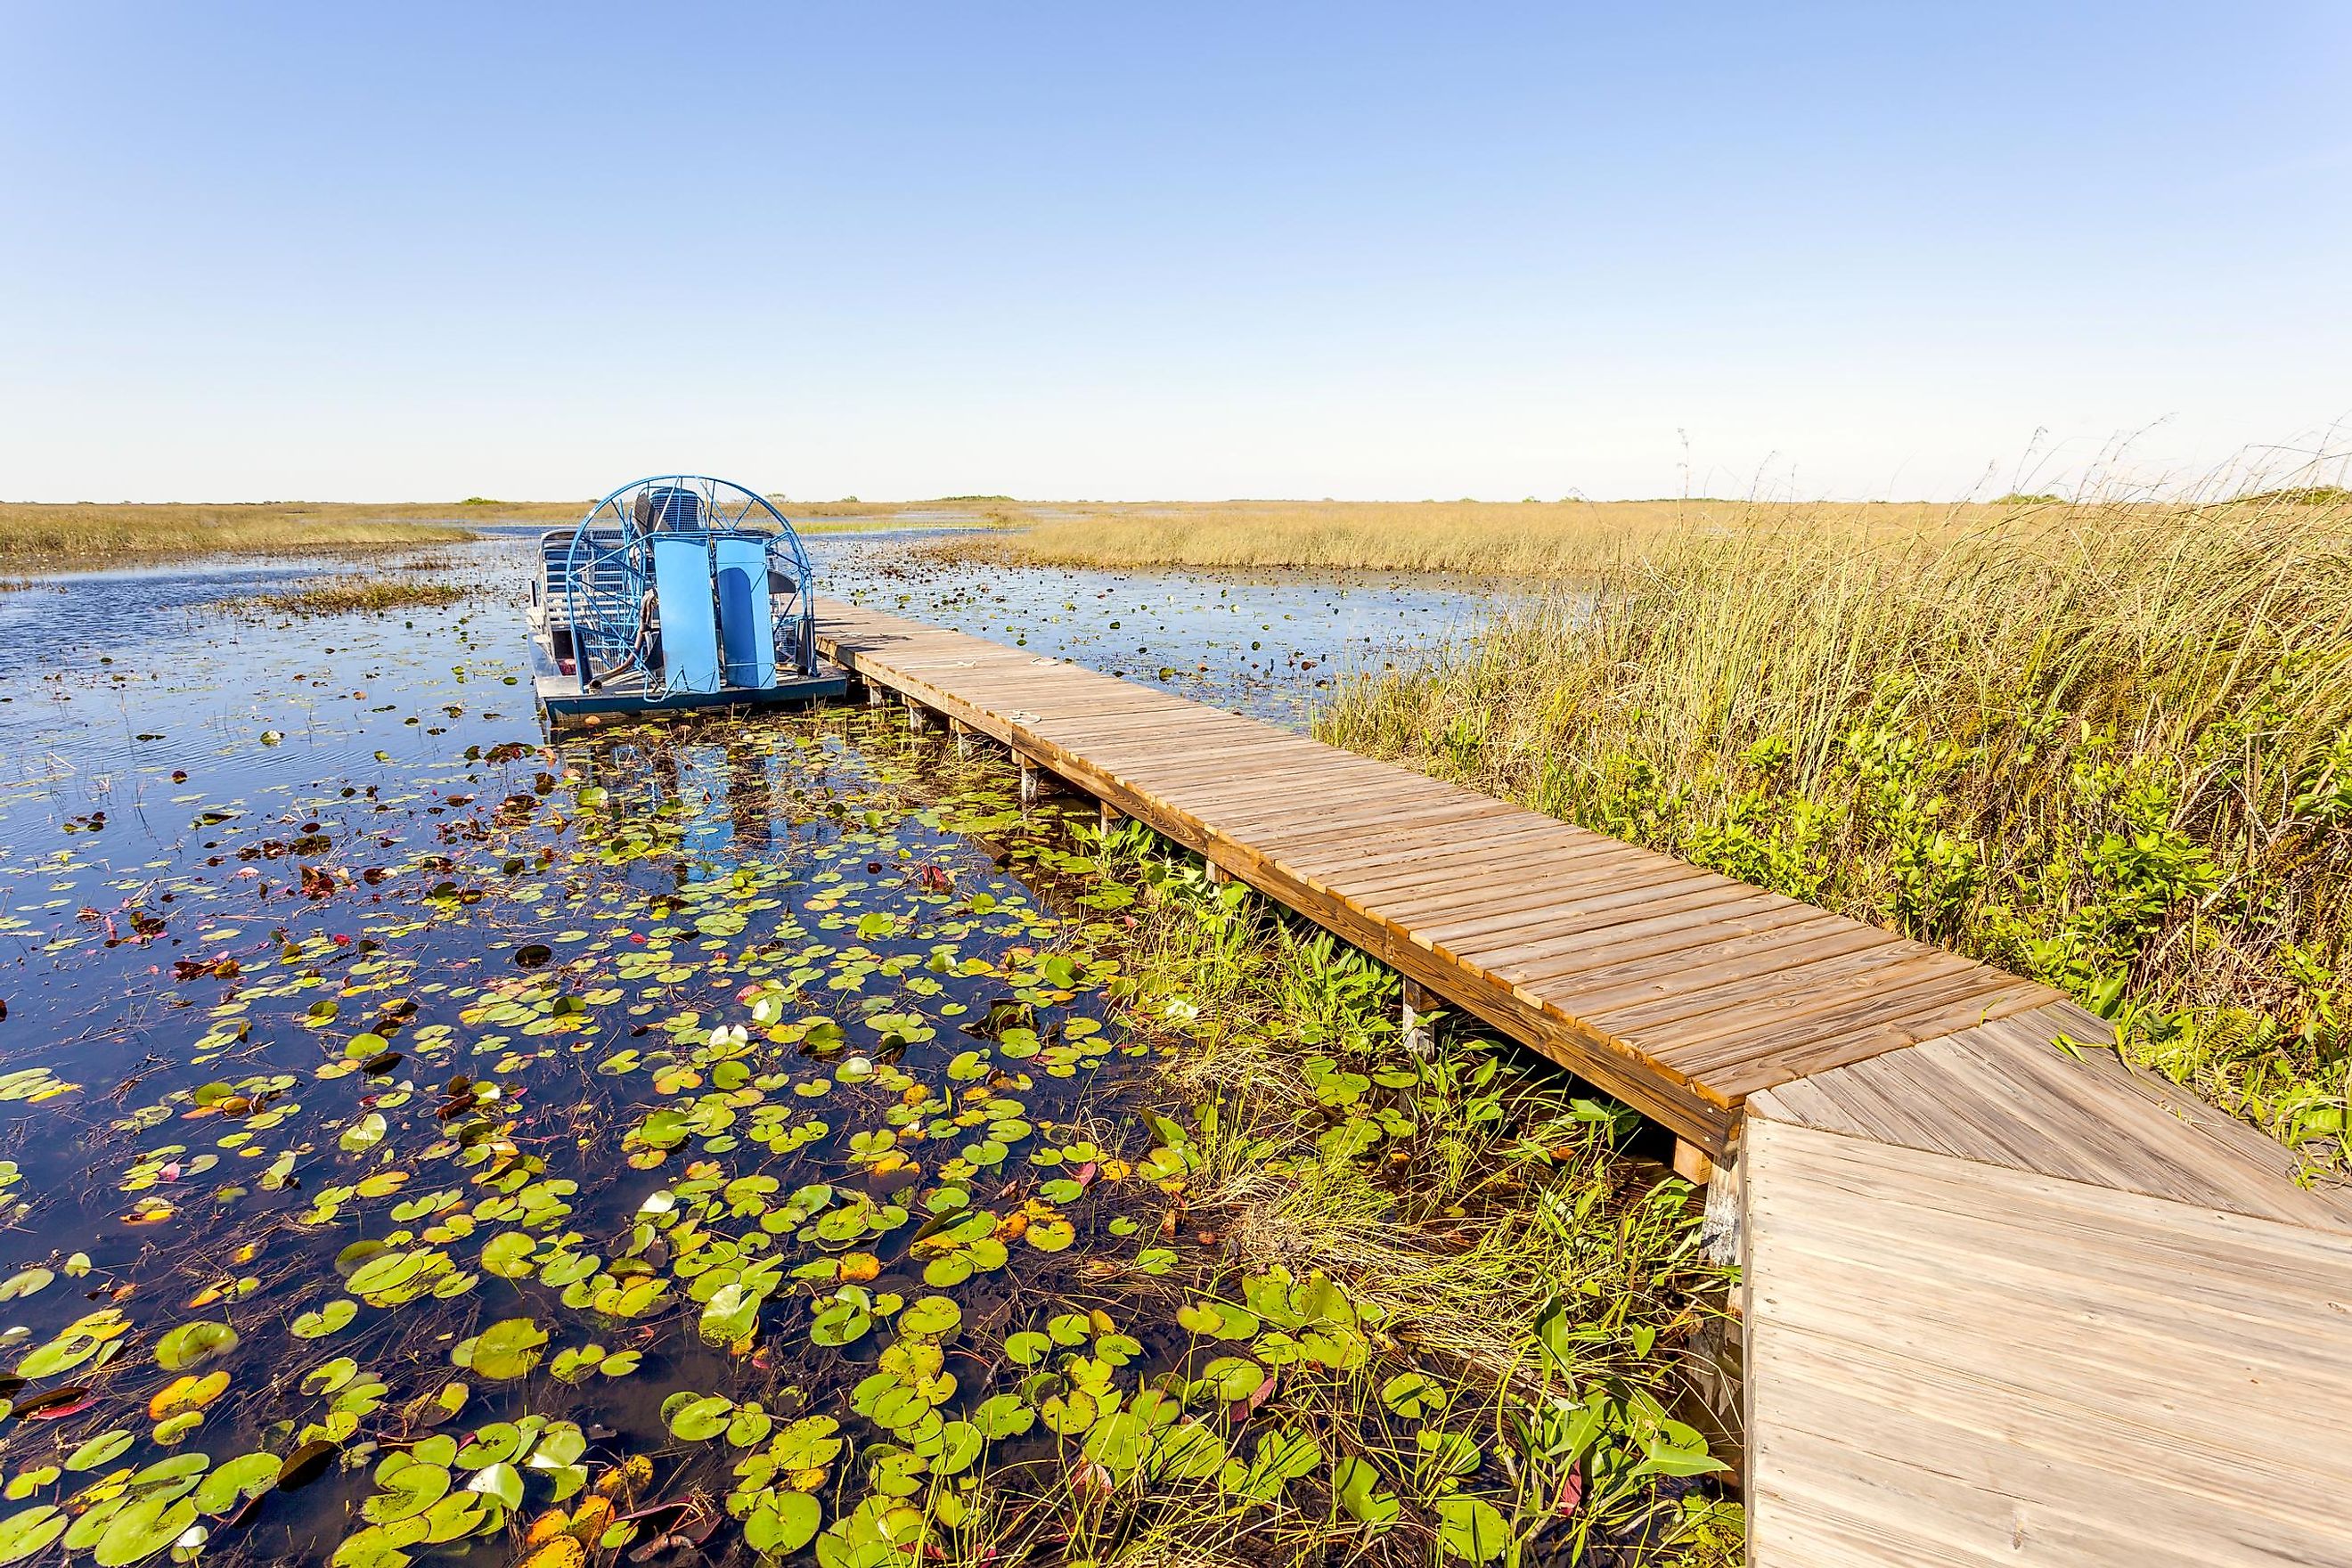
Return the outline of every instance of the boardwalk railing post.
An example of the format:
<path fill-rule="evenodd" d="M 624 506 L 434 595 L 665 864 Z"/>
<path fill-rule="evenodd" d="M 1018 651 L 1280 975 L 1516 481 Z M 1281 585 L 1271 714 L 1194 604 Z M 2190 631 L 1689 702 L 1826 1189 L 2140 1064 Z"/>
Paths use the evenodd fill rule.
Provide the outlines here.
<path fill-rule="evenodd" d="M 1407 978 L 1402 981 L 1400 1027 L 1401 1038 L 1408 1050 L 1418 1056 L 1426 1056 L 1434 1049 L 1433 1033 L 1427 1025 L 1427 1015 L 1436 1010 L 1434 997 L 1415 981 Z"/>
<path fill-rule="evenodd" d="M 1706 1185 L 1712 1181 L 1715 1172 L 1713 1161 L 1705 1149 L 1677 1136 L 1673 1155 L 1673 1168 L 1675 1173 L 1695 1185 Z"/>

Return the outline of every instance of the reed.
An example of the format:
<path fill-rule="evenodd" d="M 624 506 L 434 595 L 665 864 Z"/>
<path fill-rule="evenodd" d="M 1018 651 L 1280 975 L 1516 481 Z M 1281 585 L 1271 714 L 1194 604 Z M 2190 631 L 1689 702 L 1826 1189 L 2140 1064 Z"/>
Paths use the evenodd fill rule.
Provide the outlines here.
<path fill-rule="evenodd" d="M 2352 1172 L 2352 496 L 2310 488 L 2199 505 L 2022 505 L 1987 518 L 1954 513 L 1934 528 L 1855 529 L 1843 515 L 1759 510 L 1734 527 L 1685 521 L 1588 542 L 1578 582 L 1515 608 L 1424 666 L 1346 683 L 1318 724 L 1322 735 L 1817 903 L 1954 947 L 2063 988 L 2118 1023 L 2125 1051 L 2295 1145 L 2315 1166 Z"/>

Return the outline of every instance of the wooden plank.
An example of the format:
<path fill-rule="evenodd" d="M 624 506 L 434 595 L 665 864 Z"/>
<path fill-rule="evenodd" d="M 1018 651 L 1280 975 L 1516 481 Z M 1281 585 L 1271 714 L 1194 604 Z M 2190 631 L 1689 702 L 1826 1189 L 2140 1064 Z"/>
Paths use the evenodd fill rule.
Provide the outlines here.
<path fill-rule="evenodd" d="M 2352 1523 L 2341 1510 L 2310 1506 L 2352 1487 L 2352 1443 L 2315 1437 L 2315 1413 L 2352 1404 L 2352 1238 L 1757 1118 L 1743 1131 L 1751 1455 L 1748 1497 L 1758 1568 L 1811 1563 L 2319 1563 L 2352 1561 Z"/>
<path fill-rule="evenodd" d="M 1553 921 L 1539 929 L 1475 930 L 1463 935 L 1439 930 L 1424 933 L 1429 943 L 1530 993 L 1538 992 L 1546 980 L 1581 972 L 1588 963 L 1620 959 L 1685 935 L 1745 929 L 1733 923 L 1749 917 L 1783 915 L 1794 907 L 1776 894 L 1705 888 L 1698 891 L 1611 910 L 1586 921 Z"/>
<path fill-rule="evenodd" d="M 1999 1164 L 2254 1216 L 2352 1233 L 2352 1193 L 2296 1184 L 2294 1156 L 2268 1139 L 2213 1111 L 2162 1079 L 2132 1072 L 2095 1043 L 2071 1056 L 2049 1044 L 2054 1020 L 2028 1012 L 1765 1089 L 1749 1100 L 1751 1113 L 1982 1163 Z"/>
<path fill-rule="evenodd" d="M 1850 1018 L 1835 1027 L 1816 1027 L 1779 1043 L 1776 1047 L 1734 1060 L 1712 1062 L 1704 1070 L 1711 1086 L 1739 1099 L 1786 1081 L 2043 1006 L 2055 994 L 2031 982 L 2014 981 L 1990 990 L 1961 985 L 1932 998 L 1911 996 L 1898 1014 L 1855 1029 Z"/>
<path fill-rule="evenodd" d="M 1820 959 L 1865 955 L 1877 961 L 1887 948 L 1905 941 L 1885 931 L 1845 921 L 1822 921 L 1815 935 L 1740 939 L 1748 944 L 1717 956 L 1682 955 L 1614 966 L 1607 972 L 1586 970 L 1570 981 L 1546 986 L 1546 994 L 1557 1005 L 1590 1017 L 1622 1006 L 1631 1011 L 1642 998 L 1653 995 L 1679 1004 L 1711 995 L 1723 985 L 1767 977 L 1781 980 Z"/>
<path fill-rule="evenodd" d="M 1411 926 L 1427 945 L 1444 945 L 1449 951 L 1477 943 L 1497 933 L 1511 933 L 1521 945 L 1507 953 L 1599 927 L 1740 896 L 1746 890 L 1714 875 L 1670 861 L 1653 859 L 1601 862 L 1581 870 L 1574 898 L 1562 900 L 1563 889 L 1547 879 L 1517 880 L 1485 889 L 1465 888 L 1451 893 L 1391 899 L 1382 911 Z"/>
<path fill-rule="evenodd" d="M 1530 822 L 1523 814 L 1489 818 L 1475 838 L 1445 839 L 1412 832 L 1361 836 L 1330 847 L 1318 846 L 1301 853 L 1286 847 L 1266 846 L 1276 858 L 1300 874 L 1319 879 L 1345 876 L 1352 888 L 1361 892 L 1372 875 L 1410 868 L 1424 868 L 1432 874 L 1444 875 L 1458 860 L 1487 852 L 1507 851 L 1535 843 L 1557 846 L 1562 863 L 1571 857 L 1603 851 L 1608 841 L 1593 846 L 1567 843 L 1548 830 L 1544 818 Z"/>

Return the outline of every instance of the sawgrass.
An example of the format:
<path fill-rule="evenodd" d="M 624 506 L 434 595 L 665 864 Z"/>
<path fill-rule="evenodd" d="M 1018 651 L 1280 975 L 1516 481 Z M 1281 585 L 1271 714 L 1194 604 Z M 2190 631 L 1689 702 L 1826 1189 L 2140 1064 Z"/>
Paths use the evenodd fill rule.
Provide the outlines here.
<path fill-rule="evenodd" d="M 469 590 L 447 582 L 417 581 L 384 576 L 352 576 L 325 579 L 283 591 L 231 601 L 234 607 L 254 614 L 309 616 L 357 613 L 383 613 L 396 610 L 446 607 L 464 600 Z"/>
<path fill-rule="evenodd" d="M 1531 577 L 1574 575 L 1590 570 L 1627 542 L 1684 534 L 1805 525 L 1874 539 L 1960 531 L 2034 507 L 1993 503 L 1950 507 L 1925 503 L 1768 505 L 1700 500 L 1685 501 L 1562 502 L 1360 502 L 1075 503 L 1045 514 L 1034 506 L 1018 514 L 1034 520 L 1023 531 L 950 542 L 939 547 L 948 553 L 1005 563 L 1076 565 L 1107 569 L 1156 567 L 1361 569 Z"/>
<path fill-rule="evenodd" d="M 1693 538 L 1808 535 L 1874 546 L 1914 541 L 1948 542 L 2006 528 L 2039 532 L 2123 525 L 2164 527 L 2216 513 L 2306 515 L 2342 510 L 2342 491 L 2330 487 L 2301 487 L 2228 499 L 2162 500 L 2133 496 L 2068 500 L 2047 494 L 2013 494 L 1985 502 L 1761 502 L 1705 499 L 1597 502 L 1406 502 L 1021 503 L 998 509 L 1010 531 L 943 542 L 934 550 L 951 557 L 1011 564 L 1055 564 L 1108 569 L 1175 567 L 1437 572 L 1538 579 L 1577 578 L 1612 568 L 1629 552 Z"/>
<path fill-rule="evenodd" d="M 381 550 L 461 541 L 472 537 L 472 530 L 454 521 L 520 521 L 578 513 L 575 503 L 464 503 L 377 505 L 333 503 L 257 503 L 249 505 L 0 503 L 0 571 L 57 571 L 143 563 L 223 553 L 254 554 Z"/>
<path fill-rule="evenodd" d="M 521 523 L 558 527 L 577 522 L 592 503 L 578 501 L 503 501 L 477 497 L 456 502 L 376 503 L 122 504 L 0 503 L 0 572 L 56 572 L 161 563 L 218 554 L 266 555 L 337 552 L 364 552 L 466 541 L 476 536 L 472 523 Z M 807 510 L 787 504 L 783 509 L 803 532 L 823 533 L 868 528 L 908 511 L 959 510 L 947 502 L 847 506 L 831 503 Z M 1003 525 L 1012 517 L 973 516 L 971 521 Z"/>
<path fill-rule="evenodd" d="M 1418 668 L 1369 675 L 1342 688 L 1318 724 L 1321 736 L 1968 952 L 2060 987 L 2116 1021 L 2125 1050 L 2295 1146 L 2317 1167 L 2352 1171 L 2352 497 L 2308 487 L 2202 504 L 2039 505 L 1905 531 L 1853 528 L 1841 513 L 1752 512 L 1736 527 L 1685 523 L 1591 542 L 1574 584 L 1515 609 Z"/>

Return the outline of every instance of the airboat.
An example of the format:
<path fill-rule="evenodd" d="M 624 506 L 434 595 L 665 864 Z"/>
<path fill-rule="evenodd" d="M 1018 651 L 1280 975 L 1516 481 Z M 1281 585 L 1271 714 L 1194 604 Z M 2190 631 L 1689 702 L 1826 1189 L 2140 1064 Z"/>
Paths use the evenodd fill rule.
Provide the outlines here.
<path fill-rule="evenodd" d="M 537 700 L 551 718 L 801 702 L 839 696 L 846 688 L 846 675 L 821 660 L 815 643 L 814 576 L 805 547 L 789 521 L 766 497 L 738 484 L 707 476 L 667 475 L 641 479 L 607 494 L 574 528 L 544 533 L 529 616 Z"/>

